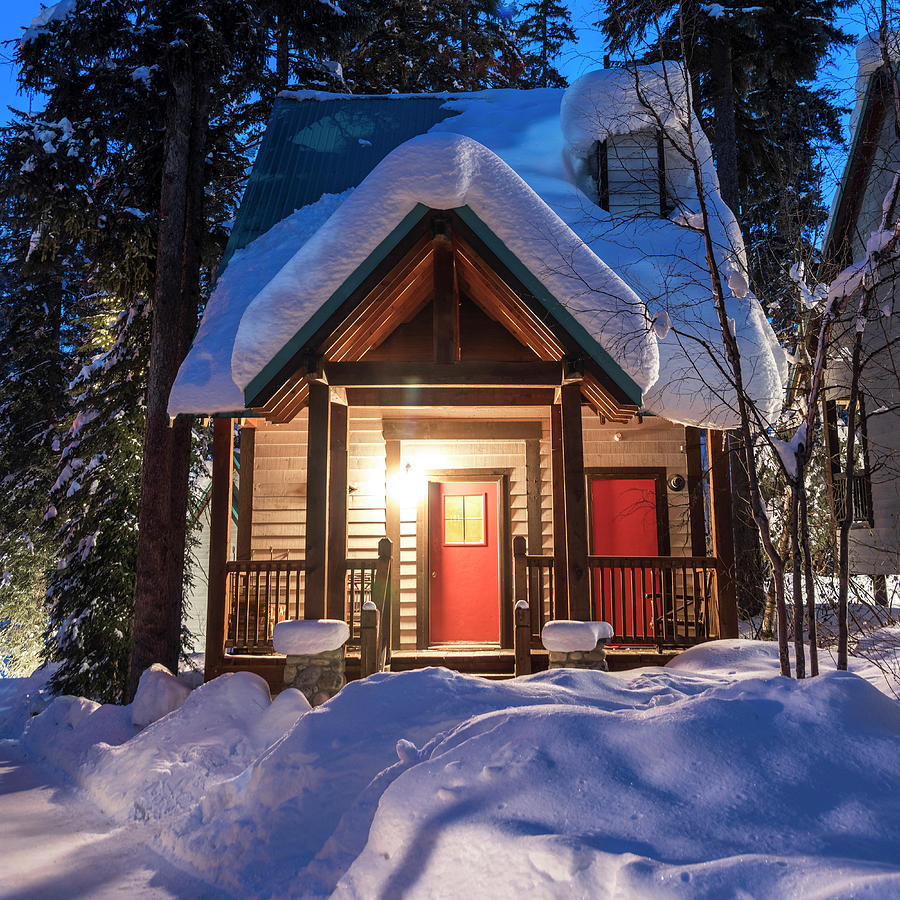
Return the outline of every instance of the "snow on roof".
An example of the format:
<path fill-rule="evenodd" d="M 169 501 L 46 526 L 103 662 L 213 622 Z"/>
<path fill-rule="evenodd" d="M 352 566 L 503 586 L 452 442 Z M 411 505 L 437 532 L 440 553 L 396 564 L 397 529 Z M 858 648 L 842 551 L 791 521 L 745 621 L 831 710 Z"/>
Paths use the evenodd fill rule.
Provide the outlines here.
<path fill-rule="evenodd" d="M 324 198 L 293 214 L 231 259 L 209 302 L 198 335 L 169 398 L 171 414 L 234 411 L 243 407 L 242 390 L 344 280 L 417 203 L 448 209 L 467 204 L 603 347 L 644 392 L 644 409 L 678 422 L 709 427 L 731 427 L 737 422 L 730 388 L 704 346 L 723 356 L 701 232 L 693 228 L 699 209 L 692 173 L 672 140 L 666 146 L 666 193 L 677 201 L 674 217 L 615 218 L 599 207 L 578 171 L 579 156 L 610 134 L 648 128 L 646 110 L 623 101 L 634 74 L 605 69 L 582 77 L 567 90 L 494 90 L 446 96 L 441 107 L 453 113 L 430 127 L 429 133 L 396 147 L 355 190 Z M 699 158 L 718 262 L 731 290 L 727 310 L 743 351 L 748 390 L 771 416 L 779 410 L 787 363 L 758 302 L 747 290 L 746 255 L 737 222 L 720 197 L 709 144 L 693 116 L 691 134 Z M 641 91 L 668 126 L 688 121 L 683 77 L 672 63 L 640 70 Z M 304 92 L 278 102 L 319 103 L 326 96 Z M 371 103 L 364 97 L 346 97 L 347 105 Z M 651 327 L 669 318 L 673 328 Z"/>
<path fill-rule="evenodd" d="M 477 141 L 455 134 L 428 134 L 407 141 L 386 157 L 331 217 L 251 302 L 238 328 L 232 358 L 234 381 L 245 389 L 278 352 L 417 205 L 439 209 L 470 208 L 614 358 L 641 389 L 646 389 L 658 376 L 658 356 L 655 341 L 649 336 L 644 305 L 638 296 L 570 230 L 507 164 Z"/>

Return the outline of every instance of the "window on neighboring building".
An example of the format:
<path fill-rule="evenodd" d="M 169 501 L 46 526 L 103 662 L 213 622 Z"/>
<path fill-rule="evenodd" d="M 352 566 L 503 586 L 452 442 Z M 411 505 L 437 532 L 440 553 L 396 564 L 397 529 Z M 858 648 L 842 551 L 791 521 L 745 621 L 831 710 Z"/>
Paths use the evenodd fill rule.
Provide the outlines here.
<path fill-rule="evenodd" d="M 665 156 L 662 135 L 653 129 L 613 136 L 606 141 L 596 142 L 590 163 L 600 206 L 616 216 L 667 216 L 670 210 L 665 187 Z"/>
<path fill-rule="evenodd" d="M 844 473 L 849 425 L 849 412 L 846 400 L 828 404 L 834 412 L 828 411 L 833 417 L 833 446 L 829 449 L 832 456 L 832 482 L 835 520 L 839 523 L 846 515 L 847 503 L 851 504 L 853 524 L 874 525 L 870 474 L 868 462 L 865 408 L 860 396 L 857 412 L 856 435 L 854 443 L 854 473 L 849 482 Z"/>

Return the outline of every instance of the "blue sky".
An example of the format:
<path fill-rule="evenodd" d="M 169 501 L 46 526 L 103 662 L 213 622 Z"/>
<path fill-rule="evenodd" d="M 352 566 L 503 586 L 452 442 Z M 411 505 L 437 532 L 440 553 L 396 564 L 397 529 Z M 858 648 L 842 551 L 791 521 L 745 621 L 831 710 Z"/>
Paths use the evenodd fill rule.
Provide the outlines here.
<path fill-rule="evenodd" d="M 601 38 L 591 24 L 597 17 L 598 0 L 570 0 L 574 25 L 579 39 L 578 45 L 565 51 L 559 67 L 571 81 L 588 70 L 602 65 L 604 46 Z M 28 24 L 43 5 L 38 0 L 0 1 L 0 40 L 16 39 L 21 33 L 21 26 Z M 14 47 L 7 45 L 0 48 L 0 115 L 5 119 L 7 106 L 29 109 L 30 99 L 26 96 L 17 96 L 14 70 L 10 62 Z M 822 79 L 840 88 L 846 105 L 851 105 L 853 98 L 853 81 L 855 73 L 855 57 L 851 49 L 840 53 Z M 846 30 L 856 35 L 862 34 L 859 10 L 852 9 L 843 15 L 843 24 Z"/>

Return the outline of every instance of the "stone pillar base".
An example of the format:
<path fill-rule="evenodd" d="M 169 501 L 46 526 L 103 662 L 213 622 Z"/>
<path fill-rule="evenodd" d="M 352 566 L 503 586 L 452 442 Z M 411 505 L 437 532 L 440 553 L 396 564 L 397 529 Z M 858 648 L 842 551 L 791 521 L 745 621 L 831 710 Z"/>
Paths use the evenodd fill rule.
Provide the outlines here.
<path fill-rule="evenodd" d="M 293 687 L 301 691 L 313 707 L 320 705 L 338 693 L 346 683 L 345 672 L 345 654 L 343 646 L 335 650 L 324 651 L 311 655 L 287 655 L 285 660 L 284 679 L 286 687 Z"/>
<path fill-rule="evenodd" d="M 600 641 L 594 650 L 586 651 L 549 651 L 549 669 L 569 668 L 600 671 L 608 671 L 608 665 L 606 661 L 605 642 Z"/>

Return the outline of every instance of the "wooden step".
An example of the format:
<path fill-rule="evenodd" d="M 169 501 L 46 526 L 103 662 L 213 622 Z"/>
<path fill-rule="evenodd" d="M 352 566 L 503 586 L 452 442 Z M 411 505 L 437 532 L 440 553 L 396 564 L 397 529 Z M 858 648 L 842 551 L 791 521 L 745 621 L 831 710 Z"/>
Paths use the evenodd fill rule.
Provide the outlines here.
<path fill-rule="evenodd" d="M 406 671 L 433 666 L 442 666 L 452 670 L 474 674 L 504 676 L 511 677 L 514 672 L 514 653 L 511 649 L 441 648 L 432 650 L 392 651 L 390 667 L 392 672 Z"/>

